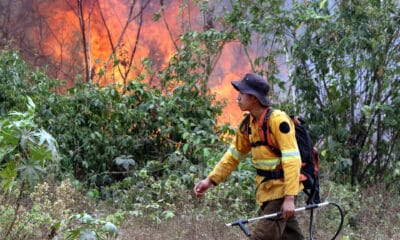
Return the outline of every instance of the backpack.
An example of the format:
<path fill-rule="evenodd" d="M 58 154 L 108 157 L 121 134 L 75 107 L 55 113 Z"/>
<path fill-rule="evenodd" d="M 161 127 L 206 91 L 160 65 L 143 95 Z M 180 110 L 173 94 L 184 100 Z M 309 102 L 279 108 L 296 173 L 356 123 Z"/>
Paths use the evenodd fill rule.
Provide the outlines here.
<path fill-rule="evenodd" d="M 295 126 L 295 134 L 302 162 L 300 180 L 303 184 L 304 187 L 303 192 L 309 197 L 306 201 L 307 204 L 315 204 L 320 203 L 319 174 L 319 164 L 320 160 L 318 152 L 314 146 L 308 131 L 307 131 L 304 120 L 294 116 L 290 116 Z M 265 141 L 258 141 L 254 143 L 251 143 L 252 147 L 263 145 L 279 155 L 281 155 L 281 151 L 277 147 L 273 146 L 271 139 L 269 123 L 269 118 L 274 110 L 273 108 L 269 108 L 266 112 L 261 129 L 263 136 Z M 272 179 L 283 178 L 283 170 L 266 171 L 257 169 L 257 174 L 265 177 L 262 182 Z M 247 123 L 250 119 L 249 115 L 245 118 L 244 122 L 246 122 L 246 118 L 248 118 Z"/>

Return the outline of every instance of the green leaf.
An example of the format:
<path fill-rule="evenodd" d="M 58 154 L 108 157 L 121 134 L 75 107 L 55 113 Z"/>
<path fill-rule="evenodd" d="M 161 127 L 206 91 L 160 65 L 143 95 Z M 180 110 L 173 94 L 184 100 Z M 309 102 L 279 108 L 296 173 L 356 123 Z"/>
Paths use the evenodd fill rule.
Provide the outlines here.
<path fill-rule="evenodd" d="M 117 236 L 118 234 L 118 229 L 114 224 L 110 222 L 106 222 L 103 227 L 103 231 L 107 232 L 110 236 Z"/>
<path fill-rule="evenodd" d="M 14 128 L 4 127 L 0 132 L 0 145 L 3 146 L 11 145 L 16 147 L 18 144 L 19 139 L 18 136 L 17 130 Z"/>
<path fill-rule="evenodd" d="M 189 144 L 187 143 L 183 145 L 183 152 L 186 153 L 187 153 L 189 146 Z"/>
<path fill-rule="evenodd" d="M 2 145 L 1 143 L 0 147 L 1 145 L 0 152 L 0 162 L 2 162 L 4 157 L 8 154 L 12 152 L 16 149 L 16 146 L 14 145 Z"/>
<path fill-rule="evenodd" d="M 12 161 L 13 162 L 8 162 L 4 164 L 3 164 L 2 168 L 3 167 L 0 172 L 0 178 L 1 188 L 6 191 L 11 191 L 12 187 L 14 186 L 15 180 L 17 176 L 16 166 L 16 162 Z"/>
<path fill-rule="evenodd" d="M 35 110 L 35 106 L 36 106 L 32 100 L 28 95 L 27 97 L 28 103 L 27 107 L 28 107 L 29 116 L 34 116 Z"/>
<path fill-rule="evenodd" d="M 326 3 L 328 1 L 326 0 L 321 0 L 320 5 L 319 3 L 319 8 L 322 9 Z"/>
<path fill-rule="evenodd" d="M 153 14 L 153 21 L 157 21 L 155 22 L 159 21 L 160 17 L 161 19 L 161 14 L 158 12 L 157 12 Z"/>
<path fill-rule="evenodd" d="M 164 218 L 167 219 L 171 219 L 175 217 L 175 215 L 172 211 L 168 210 L 167 210 L 163 212 Z"/>
<path fill-rule="evenodd" d="M 67 232 L 65 239 L 66 240 L 77 240 L 80 235 L 81 231 L 81 229 L 77 228 L 79 229 L 75 229 L 68 231 Z"/>
<path fill-rule="evenodd" d="M 99 197 L 100 194 L 98 190 L 96 189 L 92 189 L 87 192 L 87 196 L 92 199 L 97 199 L 95 198 Z"/>
<path fill-rule="evenodd" d="M 34 185 L 34 183 L 43 178 L 45 173 L 45 169 L 41 166 L 40 161 L 36 161 L 31 159 L 22 159 L 22 161 L 16 166 L 16 170 L 18 171 L 20 175 L 22 180 L 27 180 L 30 185 Z"/>
<path fill-rule="evenodd" d="M 122 166 L 125 170 L 129 170 L 130 166 L 135 166 L 136 164 L 136 162 L 134 160 L 132 155 L 121 155 L 114 160 L 115 162 L 118 166 Z"/>
<path fill-rule="evenodd" d="M 58 159 L 58 144 L 57 142 L 52 135 L 51 135 L 46 131 L 44 129 L 40 129 L 39 131 L 34 132 L 34 136 L 38 137 L 39 139 L 38 145 L 42 145 L 45 144 L 46 148 L 47 151 L 51 152 L 53 159 Z"/>
<path fill-rule="evenodd" d="M 203 154 L 205 158 L 208 158 L 210 155 L 210 149 L 208 148 L 204 148 L 203 150 Z"/>
<path fill-rule="evenodd" d="M 92 216 L 86 213 L 82 214 L 81 214 L 77 216 L 79 220 L 83 223 L 85 223 L 90 224 L 94 222 L 95 220 Z"/>
<path fill-rule="evenodd" d="M 46 160 L 50 160 L 52 157 L 51 152 L 46 150 L 47 149 L 43 146 L 39 145 L 30 144 L 29 150 L 30 152 L 30 156 L 34 161 L 38 161 L 38 162 L 43 168 L 46 161 Z"/>

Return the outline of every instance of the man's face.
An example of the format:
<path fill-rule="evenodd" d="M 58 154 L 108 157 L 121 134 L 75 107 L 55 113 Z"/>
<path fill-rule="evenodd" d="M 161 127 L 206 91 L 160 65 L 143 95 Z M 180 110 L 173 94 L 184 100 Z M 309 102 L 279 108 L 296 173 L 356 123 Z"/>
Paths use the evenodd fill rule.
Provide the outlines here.
<path fill-rule="evenodd" d="M 238 105 L 242 111 L 249 111 L 255 106 L 257 99 L 257 98 L 252 95 L 244 93 L 239 92 L 238 96 L 237 97 L 237 101 Z"/>

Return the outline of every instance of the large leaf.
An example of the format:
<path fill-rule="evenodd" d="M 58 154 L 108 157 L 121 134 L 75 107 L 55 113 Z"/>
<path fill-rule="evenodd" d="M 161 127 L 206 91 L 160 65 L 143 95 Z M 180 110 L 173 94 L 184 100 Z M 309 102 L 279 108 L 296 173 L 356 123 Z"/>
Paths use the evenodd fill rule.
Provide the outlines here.
<path fill-rule="evenodd" d="M 0 146 L 8 146 L 8 145 L 12 146 L 16 146 L 18 145 L 19 137 L 18 131 L 12 128 L 6 128 L 6 127 L 0 130 Z"/>
<path fill-rule="evenodd" d="M 30 158 L 34 161 L 38 161 L 39 164 L 43 167 L 45 167 L 46 162 L 52 159 L 52 155 L 51 152 L 46 149 L 46 146 L 40 145 L 31 144 L 31 145 L 29 148 Z"/>
<path fill-rule="evenodd" d="M 5 145 L 4 144 L 0 144 L 0 162 L 2 162 L 4 157 L 8 154 L 15 150 L 16 149 L 16 145 L 9 144 Z M 1 141 L 1 136 L 0 138 L 0 143 Z"/>
<path fill-rule="evenodd" d="M 38 146 L 42 146 L 42 145 L 46 146 L 46 151 L 52 152 L 51 153 L 54 161 L 55 160 L 59 158 L 58 153 L 58 145 L 56 139 L 46 131 L 43 129 L 39 129 L 38 131 L 34 132 L 34 134 L 33 135 L 39 138 Z"/>
<path fill-rule="evenodd" d="M 41 161 L 30 159 L 22 159 L 20 163 L 16 166 L 16 169 L 20 175 L 21 180 L 26 180 L 29 184 L 34 185 L 34 183 L 43 178 L 46 171 L 45 170 L 41 165 Z"/>
<path fill-rule="evenodd" d="M 2 189 L 6 191 L 11 191 L 11 190 L 15 183 L 15 180 L 17 176 L 17 172 L 15 166 L 16 166 L 16 162 L 8 162 L 4 164 L 3 165 L 0 171 L 0 184 Z"/>
<path fill-rule="evenodd" d="M 135 166 L 136 164 L 136 162 L 134 160 L 132 155 L 121 155 L 115 159 L 115 163 L 120 166 L 122 166 L 125 170 L 129 170 L 130 166 Z"/>
<path fill-rule="evenodd" d="M 80 232 L 79 239 L 80 240 L 96 240 L 97 238 L 96 232 L 92 230 L 88 229 L 84 229 Z"/>

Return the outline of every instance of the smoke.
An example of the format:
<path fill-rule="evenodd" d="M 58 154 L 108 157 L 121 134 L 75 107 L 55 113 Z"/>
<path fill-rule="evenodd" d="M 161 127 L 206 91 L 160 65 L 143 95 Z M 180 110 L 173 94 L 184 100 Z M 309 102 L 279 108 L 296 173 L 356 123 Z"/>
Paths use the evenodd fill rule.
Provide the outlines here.
<path fill-rule="evenodd" d="M 190 30 L 204 31 L 212 27 L 219 28 L 218 16 L 222 16 L 226 6 L 210 1 L 210 8 L 202 15 L 198 5 L 187 5 L 189 1 L 157 1 L 143 0 L 139 1 L 121 0 L 109 0 L 105 1 L 93 0 L 81 1 L 59 0 L 0 0 L 0 44 L 3 48 L 7 46 L 20 49 L 24 59 L 36 66 L 47 66 L 47 72 L 51 77 L 64 80 L 66 89 L 78 81 L 92 81 L 103 85 L 132 79 L 143 71 L 141 61 L 146 58 L 150 59 L 156 69 L 161 69 L 167 62 L 176 50 L 180 35 Z M 217 96 L 218 100 L 227 99 L 228 104 L 220 121 L 225 122 L 236 122 L 240 116 L 235 99 L 237 94 L 231 86 L 230 81 L 239 79 L 246 72 L 251 70 L 241 44 L 237 43 L 230 43 L 225 45 L 217 64 L 210 78 L 209 86 Z M 96 77 L 103 71 L 103 77 Z"/>

